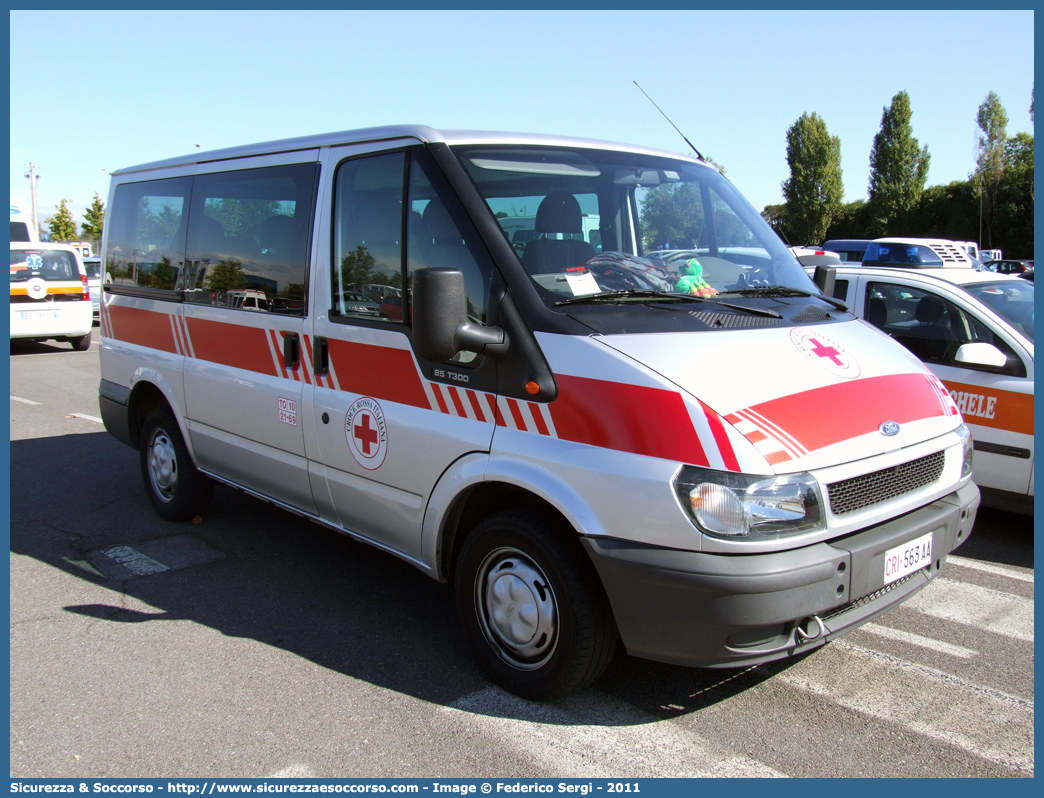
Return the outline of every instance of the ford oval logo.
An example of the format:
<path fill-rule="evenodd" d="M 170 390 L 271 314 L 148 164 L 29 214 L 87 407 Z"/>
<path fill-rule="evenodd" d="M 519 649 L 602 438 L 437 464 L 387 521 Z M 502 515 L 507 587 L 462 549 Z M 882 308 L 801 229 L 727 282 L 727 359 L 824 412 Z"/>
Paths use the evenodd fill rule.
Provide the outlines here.
<path fill-rule="evenodd" d="M 900 426 L 897 422 L 891 421 L 885 421 L 879 427 L 879 432 L 886 436 L 895 436 L 900 430 Z"/>

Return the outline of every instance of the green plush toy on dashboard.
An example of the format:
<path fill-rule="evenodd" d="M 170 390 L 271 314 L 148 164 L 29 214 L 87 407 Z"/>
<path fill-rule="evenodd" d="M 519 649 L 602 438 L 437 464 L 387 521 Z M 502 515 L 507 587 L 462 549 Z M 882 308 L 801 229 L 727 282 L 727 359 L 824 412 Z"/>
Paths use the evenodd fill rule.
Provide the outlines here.
<path fill-rule="evenodd" d="M 678 293 L 694 295 L 703 297 L 716 295 L 718 292 L 703 279 L 703 266 L 696 258 L 692 258 L 679 268 L 680 278 L 674 286 L 674 291 Z"/>

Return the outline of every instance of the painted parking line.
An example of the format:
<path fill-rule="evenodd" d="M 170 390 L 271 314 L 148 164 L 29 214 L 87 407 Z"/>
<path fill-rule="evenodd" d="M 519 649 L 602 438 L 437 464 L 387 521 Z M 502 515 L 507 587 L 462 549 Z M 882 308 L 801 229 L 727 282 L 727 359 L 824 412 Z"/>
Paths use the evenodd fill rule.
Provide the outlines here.
<path fill-rule="evenodd" d="M 1034 600 L 943 577 L 939 577 L 925 589 L 908 600 L 903 606 L 928 616 L 959 623 L 1019 640 L 1032 642 L 1034 638 Z"/>
<path fill-rule="evenodd" d="M 968 568 L 1033 584 L 1034 576 L 1032 572 L 1028 573 L 1012 568 L 962 557 L 951 555 L 946 561 L 960 567 Z"/>
<path fill-rule="evenodd" d="M 881 637 L 927 649 L 934 650 L 947 655 L 963 659 L 978 657 L 980 652 L 894 628 L 871 622 L 864 625 L 859 629 Z"/>
<path fill-rule="evenodd" d="M 488 735 L 503 747 L 559 776 L 571 778 L 648 777 L 779 777 L 784 775 L 758 760 L 730 750 L 726 742 L 706 739 L 671 721 L 658 718 L 591 688 L 553 703 L 543 704 L 526 701 L 496 687 L 489 687 L 463 697 L 437 712 L 458 718 L 469 727 Z"/>
<path fill-rule="evenodd" d="M 817 695 L 833 703 L 887 724 L 894 724 L 929 738 L 950 744 L 980 758 L 1013 768 L 1029 775 L 1034 774 L 1034 723 L 1033 700 L 1008 695 L 998 690 L 977 685 L 958 676 L 881 652 L 874 651 L 840 640 L 821 650 L 816 656 L 800 662 L 774 677 L 799 690 Z"/>
<path fill-rule="evenodd" d="M 10 394 L 10 399 L 13 401 L 33 406 L 38 406 L 42 403 L 11 395 Z"/>
<path fill-rule="evenodd" d="M 102 419 L 91 415 L 79 413 L 75 413 L 71 414 L 71 418 L 77 418 L 87 420 L 92 422 L 101 424 L 104 423 Z"/>

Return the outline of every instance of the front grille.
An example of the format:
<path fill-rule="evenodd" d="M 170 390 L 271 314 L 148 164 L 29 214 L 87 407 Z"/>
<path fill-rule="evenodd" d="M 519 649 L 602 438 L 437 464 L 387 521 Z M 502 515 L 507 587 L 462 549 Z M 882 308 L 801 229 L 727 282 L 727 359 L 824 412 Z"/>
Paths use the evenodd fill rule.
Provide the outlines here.
<path fill-rule="evenodd" d="M 876 591 L 852 601 L 847 604 L 837 607 L 822 615 L 821 618 L 825 622 L 865 605 L 883 596 L 904 584 L 914 577 L 919 573 L 923 573 L 925 569 L 919 571 L 915 571 L 893 582 L 888 584 Z"/>
<path fill-rule="evenodd" d="M 827 485 L 831 511 L 837 516 L 891 499 L 930 484 L 941 477 L 945 458 L 943 451 L 922 458 L 882 470 Z"/>

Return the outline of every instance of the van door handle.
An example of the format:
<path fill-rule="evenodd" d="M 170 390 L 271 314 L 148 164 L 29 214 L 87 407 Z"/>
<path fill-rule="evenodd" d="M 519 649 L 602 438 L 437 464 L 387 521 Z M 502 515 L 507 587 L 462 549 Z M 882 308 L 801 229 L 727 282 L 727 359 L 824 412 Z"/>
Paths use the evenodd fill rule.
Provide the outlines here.
<path fill-rule="evenodd" d="M 299 354 L 300 348 L 298 334 L 291 332 L 283 332 L 283 356 L 284 364 L 287 369 L 295 369 L 299 362 Z"/>
<path fill-rule="evenodd" d="M 317 375 L 327 375 L 329 368 L 328 345 L 328 338 L 315 335 L 314 339 L 313 362 L 313 373 Z"/>

